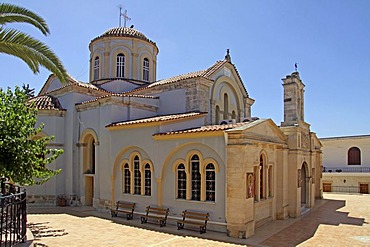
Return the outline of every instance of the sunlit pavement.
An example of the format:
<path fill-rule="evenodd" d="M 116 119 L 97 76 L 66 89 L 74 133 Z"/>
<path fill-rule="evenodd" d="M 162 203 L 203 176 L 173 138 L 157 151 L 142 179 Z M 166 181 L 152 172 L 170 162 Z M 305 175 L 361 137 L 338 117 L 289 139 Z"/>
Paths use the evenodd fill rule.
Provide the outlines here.
<path fill-rule="evenodd" d="M 111 218 L 109 214 L 98 212 L 91 207 L 50 207 L 46 208 L 36 207 L 29 207 L 28 222 L 34 236 L 33 245 L 38 246 L 161 246 L 177 246 L 181 245 L 194 246 L 233 246 L 237 245 L 262 246 L 370 246 L 370 195 L 357 195 L 324 193 L 324 199 L 317 202 L 315 208 L 308 212 L 298 219 L 279 220 L 258 228 L 255 235 L 247 239 L 240 239 L 230 238 L 224 233 L 208 231 L 204 234 L 195 231 L 185 230 L 178 231 L 175 225 L 169 225 L 161 228 L 157 225 L 151 224 L 141 225 L 138 216 L 129 221 L 122 217 Z"/>

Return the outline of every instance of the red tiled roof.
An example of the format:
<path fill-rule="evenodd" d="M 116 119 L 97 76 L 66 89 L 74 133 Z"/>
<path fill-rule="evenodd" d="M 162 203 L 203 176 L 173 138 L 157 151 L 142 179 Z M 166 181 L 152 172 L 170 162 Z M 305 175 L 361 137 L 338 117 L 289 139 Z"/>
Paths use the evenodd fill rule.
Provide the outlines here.
<path fill-rule="evenodd" d="M 130 93 L 150 88 L 154 87 L 173 83 L 188 79 L 200 77 L 202 77 L 209 80 L 212 80 L 210 76 L 216 71 L 224 65 L 224 64 L 229 63 L 226 59 L 221 61 L 216 61 L 212 66 L 205 70 L 195 71 L 197 72 L 192 72 L 175 76 L 165 79 L 154 82 L 148 85 L 143 86 L 132 90 L 125 93 Z M 230 63 L 234 68 L 240 81 L 242 82 L 242 85 L 245 91 L 247 92 L 245 87 L 239 74 L 239 73 L 234 64 Z"/>
<path fill-rule="evenodd" d="M 196 128 L 182 130 L 174 131 L 167 132 L 154 134 L 153 136 L 176 135 L 179 134 L 198 133 L 203 132 L 210 132 L 223 131 L 239 127 L 251 123 L 242 122 L 240 123 L 231 124 L 217 125 L 212 125 L 204 126 Z"/>
<path fill-rule="evenodd" d="M 116 27 L 108 30 L 101 35 L 95 38 L 90 42 L 92 42 L 100 38 L 107 37 L 128 37 L 140 39 L 151 43 L 155 45 L 156 45 L 156 43 L 146 37 L 144 34 L 137 30 L 133 28 L 121 27 Z"/>
<path fill-rule="evenodd" d="M 144 98 L 153 99 L 157 99 L 160 97 L 156 96 L 139 95 L 125 94 L 109 94 L 87 101 L 86 101 L 79 103 L 75 104 L 77 105 L 86 104 L 97 101 L 104 98 L 111 97 L 127 97 Z"/>
<path fill-rule="evenodd" d="M 47 94 L 51 93 L 70 86 L 76 85 L 76 86 L 90 89 L 102 92 L 106 92 L 107 94 L 111 94 L 110 92 L 103 89 L 92 84 L 88 83 L 84 83 L 73 78 L 74 77 L 69 76 L 68 78 L 68 82 L 63 85 L 60 87 L 47 92 Z M 48 81 L 53 75 L 54 77 L 54 74 L 50 74 L 47 80 Z M 42 92 L 46 84 L 45 84 L 41 90 L 40 92 Z"/>
<path fill-rule="evenodd" d="M 113 123 L 106 126 L 107 128 L 112 127 L 128 125 L 131 125 L 145 123 L 164 122 L 166 121 L 182 119 L 195 117 L 197 116 L 201 116 L 206 114 L 208 113 L 195 112 L 193 112 L 191 113 L 176 114 L 170 115 L 159 116 L 141 119 Z"/>
<path fill-rule="evenodd" d="M 177 82 L 183 80 L 199 77 L 204 77 L 207 79 L 211 80 L 211 78 L 205 77 L 204 74 L 206 70 L 202 70 L 200 71 L 192 72 L 175 76 L 165 79 L 158 81 L 146 86 L 145 88 L 149 88 L 154 87 L 159 85 L 163 85 L 172 83 Z"/>
<path fill-rule="evenodd" d="M 31 99 L 28 102 L 32 104 L 33 103 L 36 108 L 40 110 L 56 110 L 65 111 L 61 105 L 58 99 L 52 96 L 48 95 L 43 95 L 45 96 L 38 96 Z"/>

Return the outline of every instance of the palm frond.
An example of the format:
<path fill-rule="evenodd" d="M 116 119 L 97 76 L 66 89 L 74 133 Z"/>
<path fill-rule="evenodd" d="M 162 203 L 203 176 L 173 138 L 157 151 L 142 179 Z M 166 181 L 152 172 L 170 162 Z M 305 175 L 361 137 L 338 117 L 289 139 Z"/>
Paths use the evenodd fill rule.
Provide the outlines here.
<path fill-rule="evenodd" d="M 18 57 L 27 63 L 27 64 L 34 73 L 39 73 L 39 64 L 54 73 L 61 81 L 61 82 L 65 82 L 68 76 L 61 62 L 51 49 L 43 43 L 24 33 L 13 29 L 7 29 L 1 30 L 0 28 L 0 53 L 11 55 Z"/>
<path fill-rule="evenodd" d="M 18 22 L 27 23 L 32 25 L 37 28 L 45 35 L 49 34 L 50 32 L 45 20 L 41 17 L 35 13 L 25 8 L 14 5 L 13 4 L 1 3 L 0 6 L 0 25 L 3 25 L 7 23 Z"/>

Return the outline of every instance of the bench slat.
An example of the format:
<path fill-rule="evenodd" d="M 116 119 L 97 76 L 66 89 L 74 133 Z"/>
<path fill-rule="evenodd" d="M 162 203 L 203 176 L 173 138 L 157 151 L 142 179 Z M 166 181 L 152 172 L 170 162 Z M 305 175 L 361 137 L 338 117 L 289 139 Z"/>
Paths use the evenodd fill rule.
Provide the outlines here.
<path fill-rule="evenodd" d="M 122 213 L 126 214 L 127 219 L 129 220 L 133 218 L 133 214 L 135 206 L 135 203 L 125 202 L 121 201 L 117 201 L 116 203 L 116 207 L 115 209 L 111 209 L 111 213 L 112 217 L 117 216 L 118 216 L 118 213 Z"/>
<path fill-rule="evenodd" d="M 159 222 L 161 227 L 166 225 L 166 222 L 169 211 L 169 208 L 159 208 L 148 206 L 146 209 L 146 215 L 142 216 L 141 217 L 141 223 L 147 223 L 147 220 L 150 219 L 157 220 L 155 221 Z"/>
<path fill-rule="evenodd" d="M 199 226 L 200 232 L 201 234 L 206 232 L 206 228 L 207 222 L 209 218 L 209 213 L 201 213 L 184 210 L 182 214 L 183 218 L 182 220 L 178 220 L 177 223 L 178 230 L 182 229 L 184 228 L 184 224 L 190 224 Z"/>

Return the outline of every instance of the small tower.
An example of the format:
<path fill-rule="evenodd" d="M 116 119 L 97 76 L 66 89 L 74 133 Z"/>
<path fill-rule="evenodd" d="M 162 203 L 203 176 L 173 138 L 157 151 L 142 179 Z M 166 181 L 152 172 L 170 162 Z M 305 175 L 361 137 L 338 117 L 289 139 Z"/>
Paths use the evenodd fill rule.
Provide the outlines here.
<path fill-rule="evenodd" d="M 283 83 L 284 91 L 284 122 L 280 123 L 282 127 L 290 126 L 299 125 L 304 121 L 304 88 L 305 86 L 300 78 L 299 74 L 300 73 L 296 71 L 291 74 L 286 76 L 286 78 L 282 79 Z"/>

